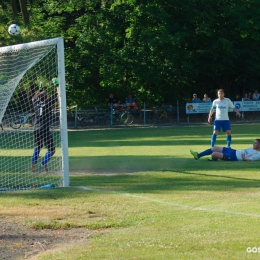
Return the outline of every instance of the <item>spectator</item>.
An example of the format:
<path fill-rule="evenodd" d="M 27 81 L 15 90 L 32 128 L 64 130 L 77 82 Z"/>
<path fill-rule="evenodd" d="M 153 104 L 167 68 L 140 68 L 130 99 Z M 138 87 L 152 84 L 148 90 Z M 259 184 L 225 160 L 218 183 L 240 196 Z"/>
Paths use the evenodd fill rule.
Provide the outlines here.
<path fill-rule="evenodd" d="M 255 101 L 259 100 L 260 94 L 259 95 L 258 90 L 255 90 L 255 91 L 252 98 L 253 98 L 254 102 Z"/>
<path fill-rule="evenodd" d="M 250 98 L 249 98 L 247 93 L 245 93 L 243 99 L 242 97 L 242 101 L 250 101 Z"/>
<path fill-rule="evenodd" d="M 237 94 L 234 99 L 234 101 L 241 101 L 240 95 L 238 94 Z"/>
<path fill-rule="evenodd" d="M 204 94 L 204 98 L 203 98 L 202 102 L 212 102 L 211 99 L 212 98 L 209 98 L 207 94 Z"/>
<path fill-rule="evenodd" d="M 200 98 L 197 97 L 197 94 L 193 94 L 192 104 L 193 103 L 200 103 L 201 102 Z"/>
<path fill-rule="evenodd" d="M 248 92 L 248 97 L 252 102 L 252 93 L 250 92 Z"/>
<path fill-rule="evenodd" d="M 135 97 L 134 99 L 130 93 L 126 99 L 126 106 L 128 110 L 132 109 L 137 110 L 138 108 L 138 106 L 136 102 L 135 101 Z"/>
<path fill-rule="evenodd" d="M 108 103 L 108 107 L 110 107 L 112 102 L 113 106 L 114 107 L 118 107 L 120 103 L 120 101 L 117 97 L 113 97 L 115 96 L 111 93 L 109 95 Z"/>

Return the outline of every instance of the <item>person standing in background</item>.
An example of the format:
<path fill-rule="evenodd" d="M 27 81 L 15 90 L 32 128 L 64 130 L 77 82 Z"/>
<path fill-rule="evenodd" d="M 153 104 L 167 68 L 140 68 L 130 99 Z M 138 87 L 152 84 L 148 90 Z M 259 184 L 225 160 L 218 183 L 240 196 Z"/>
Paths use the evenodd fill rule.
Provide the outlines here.
<path fill-rule="evenodd" d="M 233 101 L 241 101 L 241 98 L 239 94 L 237 94 L 234 99 Z"/>
<path fill-rule="evenodd" d="M 111 105 L 112 102 L 113 107 L 117 107 L 120 102 L 118 98 L 117 97 L 113 97 L 115 96 L 111 93 L 109 95 L 108 103 L 108 107 L 112 106 Z"/>
<path fill-rule="evenodd" d="M 197 94 L 193 94 L 192 104 L 193 103 L 200 103 L 201 102 L 200 98 L 197 97 Z"/>
<path fill-rule="evenodd" d="M 253 95 L 252 99 L 255 101 L 259 100 L 260 97 L 260 93 L 259 95 L 258 90 L 255 90 L 254 94 Z"/>
<path fill-rule="evenodd" d="M 203 98 L 202 102 L 212 102 L 211 99 L 212 98 L 209 98 L 207 94 L 204 94 L 204 98 Z"/>
<path fill-rule="evenodd" d="M 242 97 L 242 101 L 250 101 L 250 98 L 249 98 L 247 93 L 245 93 L 243 99 Z"/>

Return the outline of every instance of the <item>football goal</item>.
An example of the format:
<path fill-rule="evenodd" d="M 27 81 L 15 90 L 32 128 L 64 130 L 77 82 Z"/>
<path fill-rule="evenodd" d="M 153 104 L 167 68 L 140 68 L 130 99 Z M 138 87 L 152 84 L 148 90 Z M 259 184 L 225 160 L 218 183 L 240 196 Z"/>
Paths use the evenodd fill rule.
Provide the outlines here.
<path fill-rule="evenodd" d="M 3 47 L 0 48 L 0 191 L 23 190 L 37 188 L 69 186 L 68 144 L 67 129 L 66 99 L 65 80 L 64 49 L 63 38 L 55 38 L 46 40 Z M 44 144 L 39 154 L 37 154 L 38 162 L 34 161 L 37 138 L 35 134 L 37 117 L 35 110 L 35 100 L 39 100 L 37 94 L 44 92 L 49 97 L 57 97 L 55 101 L 49 110 L 49 115 L 50 134 L 54 148 L 54 152 L 51 158 L 48 158 L 46 143 L 49 140 L 44 140 Z M 41 164 L 47 158 L 49 166 L 44 168 Z"/>

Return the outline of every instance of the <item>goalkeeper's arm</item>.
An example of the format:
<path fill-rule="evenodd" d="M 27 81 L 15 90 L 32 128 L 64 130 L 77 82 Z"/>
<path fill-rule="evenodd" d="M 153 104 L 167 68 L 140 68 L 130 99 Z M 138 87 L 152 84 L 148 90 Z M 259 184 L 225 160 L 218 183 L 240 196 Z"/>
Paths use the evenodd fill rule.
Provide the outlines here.
<path fill-rule="evenodd" d="M 56 88 L 57 99 L 59 100 L 60 93 L 59 82 L 58 83 L 58 78 L 53 78 L 52 81 Z"/>
<path fill-rule="evenodd" d="M 57 97 L 59 100 L 60 93 L 60 89 L 59 85 L 56 85 Z"/>

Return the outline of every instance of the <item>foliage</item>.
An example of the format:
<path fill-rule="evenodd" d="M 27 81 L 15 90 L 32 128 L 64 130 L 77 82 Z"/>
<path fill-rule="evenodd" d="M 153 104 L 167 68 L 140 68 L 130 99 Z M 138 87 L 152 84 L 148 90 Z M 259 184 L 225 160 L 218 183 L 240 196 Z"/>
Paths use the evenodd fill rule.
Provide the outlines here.
<path fill-rule="evenodd" d="M 252 0 L 225 1 L 217 0 L 154 0 L 150 1 L 144 0 L 95 0 L 59 1 L 49 0 L 31 1 L 27 0 L 27 6 L 30 17 L 30 24 L 23 24 L 21 13 L 18 9 L 18 16 L 13 16 L 9 1 L 5 0 L 0 6 L 1 23 L 0 28 L 0 46 L 60 36 L 65 38 L 66 58 L 66 76 L 69 106 L 77 103 L 81 107 L 97 103 L 106 103 L 109 93 L 113 92 L 123 101 L 129 92 L 136 96 L 138 102 L 167 102 L 171 103 L 175 100 L 186 101 L 190 99 L 192 92 L 197 92 L 200 97 L 206 92 L 214 99 L 216 88 L 224 88 L 227 95 L 231 97 L 236 93 L 242 94 L 246 91 L 252 91 L 259 82 L 258 72 L 259 68 L 260 13 L 259 2 Z M 22 32 L 20 37 L 13 38 L 7 34 L 7 27 L 12 21 L 21 25 Z"/>

